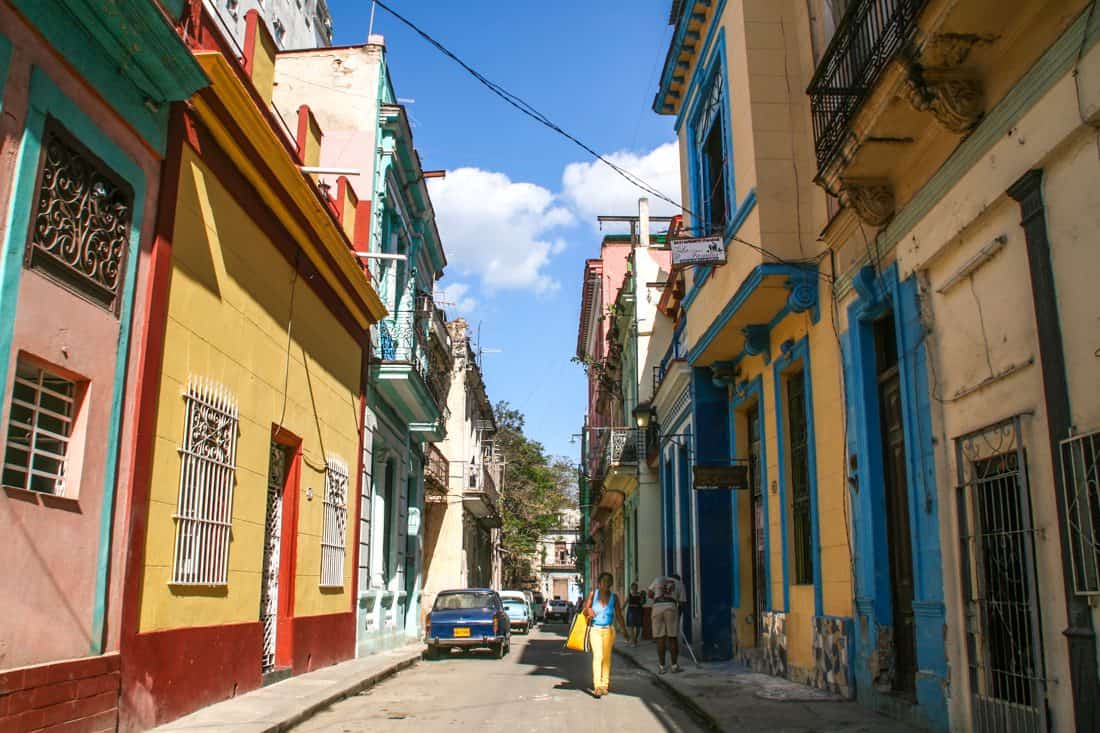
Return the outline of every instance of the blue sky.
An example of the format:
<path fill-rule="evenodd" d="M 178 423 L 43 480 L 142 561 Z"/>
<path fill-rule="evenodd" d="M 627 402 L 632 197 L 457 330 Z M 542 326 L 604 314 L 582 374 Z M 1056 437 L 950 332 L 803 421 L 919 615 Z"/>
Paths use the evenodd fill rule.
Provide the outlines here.
<path fill-rule="evenodd" d="M 388 59 L 397 95 L 406 101 L 424 168 L 448 170 L 447 180 L 432 183 L 432 196 L 449 266 L 442 285 L 449 315 L 463 315 L 481 330 L 482 347 L 502 351 L 483 355 L 490 399 L 508 401 L 526 415 L 528 435 L 542 442 L 551 453 L 577 458 L 579 448 L 568 441 L 584 421 L 585 385 L 582 370 L 570 362 L 576 346 L 580 284 L 584 259 L 598 255 L 600 235 L 596 214 L 634 214 L 641 193 L 571 143 L 514 110 L 379 7 L 373 31 L 385 35 Z M 552 3 L 481 0 L 386 0 L 395 8 L 493 81 L 519 95 L 571 133 L 678 200 L 678 183 L 672 119 L 654 114 L 650 107 L 670 34 L 667 22 L 669 0 L 621 0 L 615 3 L 568 0 Z M 365 42 L 371 13 L 369 0 L 329 0 L 337 45 Z"/>

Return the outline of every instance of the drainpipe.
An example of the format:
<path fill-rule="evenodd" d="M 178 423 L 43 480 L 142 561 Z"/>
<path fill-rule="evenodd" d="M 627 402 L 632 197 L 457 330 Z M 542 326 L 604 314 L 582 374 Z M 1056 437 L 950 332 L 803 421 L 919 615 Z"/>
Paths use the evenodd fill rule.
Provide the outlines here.
<path fill-rule="evenodd" d="M 1096 639 L 1091 617 L 1091 609 L 1085 598 L 1077 595 L 1074 588 L 1066 510 L 1066 489 L 1059 467 L 1060 441 L 1069 435 L 1072 422 L 1055 280 L 1051 261 L 1042 190 L 1042 169 L 1029 171 L 1006 191 L 1020 206 L 1035 310 L 1044 399 L 1047 413 L 1048 437 L 1051 454 L 1068 626 L 1063 632 L 1068 644 L 1072 696 L 1076 731 L 1083 733 L 1100 730 L 1100 686 L 1097 675 Z"/>

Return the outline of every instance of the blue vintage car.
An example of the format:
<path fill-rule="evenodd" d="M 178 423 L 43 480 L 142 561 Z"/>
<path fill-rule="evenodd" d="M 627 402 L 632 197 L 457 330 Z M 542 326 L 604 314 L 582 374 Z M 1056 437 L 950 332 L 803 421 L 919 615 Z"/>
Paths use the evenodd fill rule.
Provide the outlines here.
<path fill-rule="evenodd" d="M 430 659 L 438 658 L 439 654 L 455 647 L 464 649 L 484 647 L 489 648 L 497 658 L 501 658 L 510 651 L 511 622 L 497 593 L 490 589 L 443 590 L 436 598 L 428 618 L 425 634 L 427 645 L 426 656 Z"/>

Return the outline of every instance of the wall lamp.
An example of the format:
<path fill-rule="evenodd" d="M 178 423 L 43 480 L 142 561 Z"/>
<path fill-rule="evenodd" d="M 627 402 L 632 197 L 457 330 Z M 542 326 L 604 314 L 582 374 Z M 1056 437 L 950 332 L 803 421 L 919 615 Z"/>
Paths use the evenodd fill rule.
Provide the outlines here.
<path fill-rule="evenodd" d="M 632 414 L 639 429 L 648 429 L 651 423 L 657 423 L 657 413 L 656 408 L 650 403 L 640 403 L 633 409 Z"/>

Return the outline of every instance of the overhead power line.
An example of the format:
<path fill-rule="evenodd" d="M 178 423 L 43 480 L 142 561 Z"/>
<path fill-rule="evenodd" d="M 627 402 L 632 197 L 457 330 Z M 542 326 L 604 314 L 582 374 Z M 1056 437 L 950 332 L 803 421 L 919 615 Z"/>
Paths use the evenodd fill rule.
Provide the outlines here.
<path fill-rule="evenodd" d="M 669 197 L 638 176 L 618 165 L 564 129 L 525 100 L 489 79 L 470 65 L 424 30 L 389 6 L 384 0 L 374 0 L 374 5 L 380 7 L 454 62 L 494 94 L 525 115 L 570 141 L 642 191 L 673 206 L 699 220 L 698 215 L 681 203 Z M 733 235 L 732 240 L 784 264 L 818 264 L 823 256 L 801 260 L 787 260 L 760 246 Z M 819 277 L 827 278 L 827 274 L 819 272 Z"/>
<path fill-rule="evenodd" d="M 464 61 L 440 42 L 389 6 L 382 0 L 376 0 L 377 6 L 382 8 L 446 56 L 452 60 L 497 96 L 524 114 L 569 140 L 599 161 L 606 165 L 639 189 L 694 216 L 692 212 L 636 175 L 618 165 L 564 129 L 525 100 L 497 84 L 483 75 Z"/>

